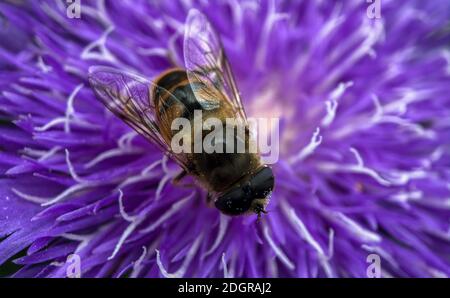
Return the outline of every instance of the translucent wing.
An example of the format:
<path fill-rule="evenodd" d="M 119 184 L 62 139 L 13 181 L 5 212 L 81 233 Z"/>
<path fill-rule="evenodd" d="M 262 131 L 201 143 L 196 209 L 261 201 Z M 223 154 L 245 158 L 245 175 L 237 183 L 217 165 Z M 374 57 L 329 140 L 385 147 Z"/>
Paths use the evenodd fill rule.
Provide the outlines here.
<path fill-rule="evenodd" d="M 112 112 L 140 134 L 159 147 L 163 152 L 167 154 L 185 169 L 189 168 L 188 159 L 183 155 L 173 153 L 169 145 L 161 135 L 156 118 L 154 102 L 152 96 L 152 88 L 162 88 L 149 81 L 136 75 L 112 68 L 99 66 L 94 66 L 89 69 L 89 81 L 98 99 Z M 167 125 L 170 130 L 170 123 L 159 123 L 159 125 Z"/>
<path fill-rule="evenodd" d="M 240 96 L 229 64 L 224 52 L 220 37 L 209 22 L 205 15 L 195 9 L 190 9 L 186 23 L 184 42 L 184 55 L 185 65 L 190 83 L 194 85 L 199 82 L 216 90 L 212 90 L 209 95 L 213 96 L 219 93 L 224 94 L 226 98 L 230 103 L 235 113 L 235 118 L 240 118 L 246 123 L 247 121 L 245 111 L 242 106 Z M 198 90 L 193 88 L 194 94 L 200 102 L 205 95 L 205 88 Z"/>

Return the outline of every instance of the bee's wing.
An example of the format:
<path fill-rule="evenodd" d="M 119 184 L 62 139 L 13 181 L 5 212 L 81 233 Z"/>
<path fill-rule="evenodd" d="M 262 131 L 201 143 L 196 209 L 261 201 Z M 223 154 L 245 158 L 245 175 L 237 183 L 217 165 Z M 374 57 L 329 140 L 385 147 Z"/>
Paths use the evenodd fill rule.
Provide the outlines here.
<path fill-rule="evenodd" d="M 219 93 L 223 93 L 233 108 L 236 117 L 241 119 L 247 124 L 246 114 L 241 102 L 240 95 L 229 64 L 224 52 L 220 37 L 209 22 L 205 15 L 195 9 L 190 9 L 186 23 L 184 42 L 184 57 L 188 78 L 191 83 L 200 82 L 213 89 L 210 95 L 213 96 Z M 198 99 L 204 96 L 205 89 L 197 90 L 194 87 L 194 93 Z"/>
<path fill-rule="evenodd" d="M 156 121 L 156 110 L 152 96 L 152 88 L 156 87 L 161 88 L 150 81 L 139 76 L 116 69 L 108 67 L 98 66 L 94 66 L 89 69 L 89 81 L 98 99 L 112 112 L 140 134 L 159 147 L 181 166 L 185 169 L 189 169 L 188 160 L 183 155 L 173 153 L 170 146 L 162 137 Z M 168 125 L 170 132 L 170 122 L 162 125 Z"/>

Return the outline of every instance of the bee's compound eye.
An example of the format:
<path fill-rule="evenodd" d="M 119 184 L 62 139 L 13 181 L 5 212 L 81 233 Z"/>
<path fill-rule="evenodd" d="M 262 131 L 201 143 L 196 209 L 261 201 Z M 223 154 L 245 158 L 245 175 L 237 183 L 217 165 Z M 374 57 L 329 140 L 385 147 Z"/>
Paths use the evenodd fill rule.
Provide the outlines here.
<path fill-rule="evenodd" d="M 244 194 L 248 196 L 252 194 L 252 189 L 250 185 L 251 184 L 247 182 L 247 183 L 242 186 L 241 189 Z"/>
<path fill-rule="evenodd" d="M 274 187 L 274 178 L 273 173 L 271 168 L 266 166 L 262 168 L 259 172 L 252 177 L 250 182 L 251 184 L 252 192 L 255 198 L 264 198 L 268 196 L 272 191 Z"/>
<path fill-rule="evenodd" d="M 238 215 L 242 214 L 246 212 L 250 209 L 253 198 L 244 192 L 242 188 L 234 188 L 218 198 L 215 203 L 216 208 L 222 212 L 229 215 Z"/>

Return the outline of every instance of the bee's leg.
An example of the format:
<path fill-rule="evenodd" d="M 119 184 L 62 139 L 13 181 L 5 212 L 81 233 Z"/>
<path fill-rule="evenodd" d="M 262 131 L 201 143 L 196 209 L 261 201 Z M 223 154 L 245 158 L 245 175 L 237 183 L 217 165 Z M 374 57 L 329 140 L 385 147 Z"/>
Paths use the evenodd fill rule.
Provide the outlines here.
<path fill-rule="evenodd" d="M 206 196 L 206 200 L 208 204 L 211 203 L 212 197 L 211 193 L 209 191 Z"/>
<path fill-rule="evenodd" d="M 172 184 L 178 187 L 182 187 L 189 188 L 196 186 L 195 185 L 191 183 L 186 183 L 182 184 L 181 181 L 187 174 L 187 171 L 183 170 L 172 179 Z"/>
<path fill-rule="evenodd" d="M 258 206 L 255 211 L 257 214 L 257 223 L 261 222 L 261 213 L 267 214 L 268 212 L 263 208 L 265 207 L 260 207 Z"/>
<path fill-rule="evenodd" d="M 179 173 L 172 179 L 172 183 L 175 185 L 178 185 L 183 178 L 187 175 L 187 173 L 184 169 Z"/>

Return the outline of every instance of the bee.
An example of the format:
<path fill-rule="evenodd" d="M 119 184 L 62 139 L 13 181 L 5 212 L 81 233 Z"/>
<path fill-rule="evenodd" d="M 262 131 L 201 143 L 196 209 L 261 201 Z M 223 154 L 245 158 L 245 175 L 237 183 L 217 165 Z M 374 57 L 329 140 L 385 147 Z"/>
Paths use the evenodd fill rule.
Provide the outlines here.
<path fill-rule="evenodd" d="M 197 10 L 193 9 L 189 11 L 186 23 L 183 48 L 184 52 L 185 68 L 174 68 L 166 71 L 153 80 L 148 80 L 137 75 L 108 67 L 94 66 L 89 70 L 89 81 L 96 96 L 106 107 L 140 134 L 156 145 L 182 168 L 182 172 L 173 181 L 177 182 L 187 175 L 191 175 L 197 183 L 208 191 L 208 202 L 225 214 L 230 216 L 252 213 L 256 213 L 259 217 L 264 213 L 274 186 L 274 176 L 271 168 L 263 163 L 258 152 L 254 153 L 248 150 L 252 139 L 246 114 L 241 102 L 240 95 L 219 36 L 205 16 Z M 221 120 L 225 128 L 225 119 L 235 119 L 245 135 L 244 141 L 235 136 L 232 140 L 235 149 L 239 141 L 245 144 L 245 152 L 227 151 L 223 153 L 189 152 L 176 153 L 171 147 L 171 141 L 177 131 L 172 129 L 172 121 L 180 117 L 193 121 L 195 111 L 201 111 L 203 116 L 202 121 L 214 117 Z M 214 141 L 226 146 L 230 139 L 217 137 Z M 200 138 L 205 138 L 206 133 L 202 130 Z"/>

